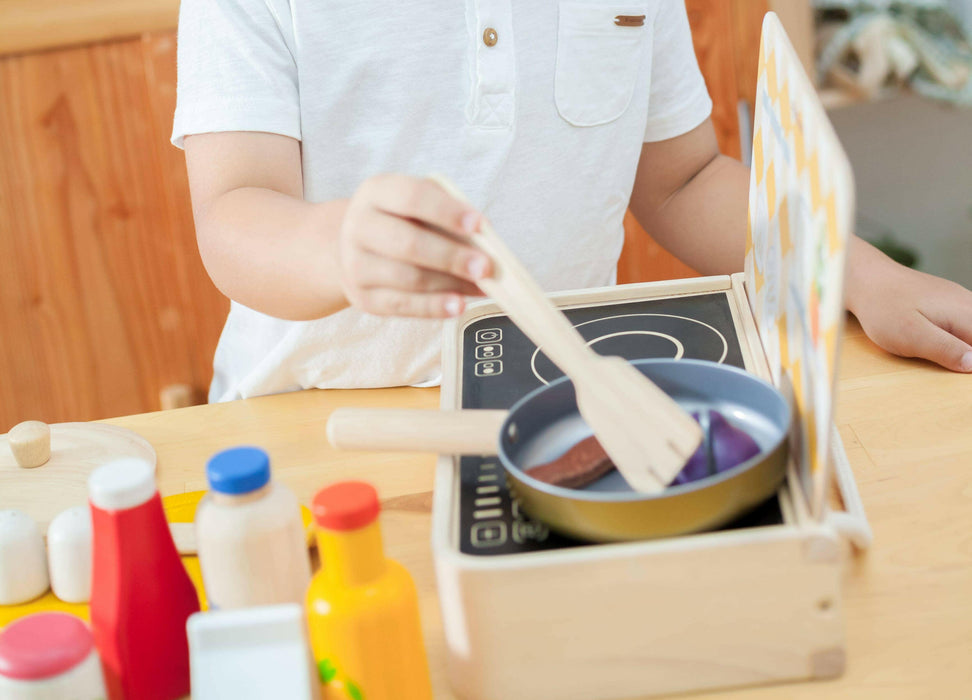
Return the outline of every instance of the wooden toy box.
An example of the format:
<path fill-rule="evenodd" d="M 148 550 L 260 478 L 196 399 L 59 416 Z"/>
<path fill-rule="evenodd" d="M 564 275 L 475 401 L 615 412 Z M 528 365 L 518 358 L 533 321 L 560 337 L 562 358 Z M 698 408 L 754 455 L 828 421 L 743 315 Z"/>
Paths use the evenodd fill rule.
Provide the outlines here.
<path fill-rule="evenodd" d="M 870 537 L 850 470 L 835 430 L 832 445 L 834 469 L 848 513 L 833 512 L 821 521 L 812 516 L 794 463 L 778 496 L 782 522 L 774 525 L 698 534 L 646 542 L 598 545 L 487 557 L 471 555 L 458 550 L 458 473 L 455 457 L 441 457 L 437 468 L 432 536 L 451 684 L 460 697 L 513 700 L 519 698 L 615 698 L 802 679 L 835 677 L 845 666 L 841 580 L 849 537 L 864 546 Z M 746 298 L 742 274 L 731 278 L 710 278 L 618 287 L 555 295 L 557 304 L 572 307 L 648 298 L 668 298 L 724 290 L 731 300 L 752 372 L 770 378 Z M 459 408 L 459 331 L 445 337 L 442 408 Z M 493 304 L 469 308 L 456 329 L 500 312 Z"/>

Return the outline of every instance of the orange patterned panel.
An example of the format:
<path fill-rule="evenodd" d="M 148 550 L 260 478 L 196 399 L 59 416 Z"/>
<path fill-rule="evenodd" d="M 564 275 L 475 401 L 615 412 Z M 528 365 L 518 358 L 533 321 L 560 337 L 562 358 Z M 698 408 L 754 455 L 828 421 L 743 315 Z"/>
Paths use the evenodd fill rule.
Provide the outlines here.
<path fill-rule="evenodd" d="M 750 301 L 775 383 L 792 393 L 798 418 L 791 445 L 800 466 L 802 482 L 815 514 L 822 515 L 828 475 L 827 460 L 839 338 L 844 316 L 843 293 L 846 250 L 853 219 L 854 184 L 849 164 L 812 85 L 775 14 L 770 13 L 764 21 L 756 98 L 753 163 L 750 186 L 749 233 L 745 271 Z"/>

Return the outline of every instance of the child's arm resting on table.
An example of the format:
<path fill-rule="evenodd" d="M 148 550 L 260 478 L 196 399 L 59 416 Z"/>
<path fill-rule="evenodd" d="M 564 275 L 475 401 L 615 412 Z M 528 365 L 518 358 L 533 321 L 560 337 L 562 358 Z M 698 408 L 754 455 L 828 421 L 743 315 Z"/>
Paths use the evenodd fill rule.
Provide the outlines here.
<path fill-rule="evenodd" d="M 287 136 L 256 132 L 224 132 L 186 136 L 185 148 L 198 245 L 204 265 L 217 287 L 230 298 L 262 313 L 289 320 L 308 320 L 323 317 L 353 304 L 368 313 L 431 317 L 444 317 L 462 312 L 464 295 L 481 295 L 474 281 L 490 273 L 488 258 L 469 245 L 435 232 L 433 226 L 447 231 L 460 240 L 478 231 L 481 215 L 466 204 L 458 202 L 429 180 L 397 175 L 380 175 L 365 181 L 349 199 L 315 203 L 304 201 L 299 142 Z"/>
<path fill-rule="evenodd" d="M 748 203 L 749 170 L 735 159 L 720 155 L 711 121 L 707 120 L 692 131 L 669 140 L 644 143 L 629 207 L 639 221 L 663 247 L 703 274 L 726 274 L 743 269 Z M 972 372 L 972 293 L 960 285 L 901 266 L 855 235 L 850 244 L 845 298 L 848 309 L 856 315 L 872 342 L 897 355 L 929 359 L 953 371 Z"/>

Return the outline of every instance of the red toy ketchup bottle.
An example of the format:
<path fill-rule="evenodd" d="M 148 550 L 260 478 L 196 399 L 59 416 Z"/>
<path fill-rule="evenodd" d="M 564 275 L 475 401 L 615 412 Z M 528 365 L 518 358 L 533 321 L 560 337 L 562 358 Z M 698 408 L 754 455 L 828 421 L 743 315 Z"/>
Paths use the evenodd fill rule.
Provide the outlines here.
<path fill-rule="evenodd" d="M 90 614 L 95 643 L 100 653 L 108 697 L 112 700 L 171 700 L 188 694 L 190 689 L 189 659 L 186 623 L 188 616 L 200 609 L 197 593 L 182 563 L 170 534 L 154 479 L 154 470 L 147 462 L 137 459 L 122 459 L 103 465 L 91 474 L 88 483 L 93 532 L 92 587 L 90 601 Z"/>

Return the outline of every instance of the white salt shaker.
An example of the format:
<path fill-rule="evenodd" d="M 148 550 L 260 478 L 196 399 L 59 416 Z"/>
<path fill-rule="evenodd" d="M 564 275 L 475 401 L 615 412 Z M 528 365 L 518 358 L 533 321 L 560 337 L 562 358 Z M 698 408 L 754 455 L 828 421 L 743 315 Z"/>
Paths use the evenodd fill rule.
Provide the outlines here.
<path fill-rule="evenodd" d="M 45 548 L 43 538 L 35 521 L 23 511 L 12 510 L 0 510 L 0 605 L 15 605 L 29 601 L 45 593 L 49 584 Z"/>
<path fill-rule="evenodd" d="M 47 536 L 48 560 L 51 587 L 53 592 L 60 600 L 71 603 L 83 603 L 88 601 L 90 596 L 92 556 L 92 532 L 90 512 L 88 506 L 77 506 L 61 512 L 50 523 Z"/>
<path fill-rule="evenodd" d="M 7 700 L 98 700 L 107 697 L 99 658 L 90 629 L 82 620 L 70 614 L 58 612 L 46 612 L 29 615 L 10 624 L 0 632 L 0 698 Z"/>

